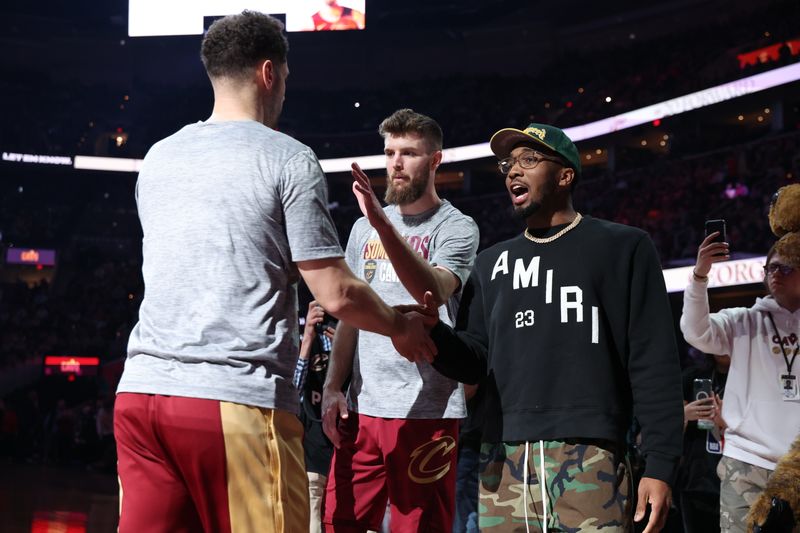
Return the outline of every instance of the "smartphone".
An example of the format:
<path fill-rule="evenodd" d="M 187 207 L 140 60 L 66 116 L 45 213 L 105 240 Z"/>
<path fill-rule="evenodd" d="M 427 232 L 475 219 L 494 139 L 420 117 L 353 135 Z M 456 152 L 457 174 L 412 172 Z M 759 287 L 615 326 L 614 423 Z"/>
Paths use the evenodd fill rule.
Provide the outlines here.
<path fill-rule="evenodd" d="M 709 379 L 698 378 L 694 380 L 694 396 L 695 400 L 705 400 L 713 398 L 712 381 Z M 712 420 L 704 419 L 697 419 L 697 428 L 708 430 L 714 428 L 714 423 Z"/>
<path fill-rule="evenodd" d="M 707 399 L 713 397 L 712 385 L 712 381 L 709 379 L 698 378 L 694 380 L 694 399 L 697 400 Z"/>
<path fill-rule="evenodd" d="M 726 223 L 724 219 L 717 219 L 713 220 L 707 220 L 705 223 L 705 233 L 707 237 L 710 233 L 719 232 L 719 235 L 711 242 L 727 242 Z"/>

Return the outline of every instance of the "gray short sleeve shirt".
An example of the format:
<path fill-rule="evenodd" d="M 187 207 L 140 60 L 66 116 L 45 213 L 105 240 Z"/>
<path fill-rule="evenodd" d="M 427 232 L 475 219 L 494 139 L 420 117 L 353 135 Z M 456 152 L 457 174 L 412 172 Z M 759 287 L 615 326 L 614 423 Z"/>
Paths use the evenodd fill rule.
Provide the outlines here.
<path fill-rule="evenodd" d="M 117 391 L 161 394 L 223 400 L 262 407 L 297 411 L 297 394 L 291 383 L 298 350 L 296 285 L 299 278 L 296 261 L 338 257 L 343 255 L 327 206 L 327 186 L 317 158 L 308 147 L 255 121 L 196 122 L 158 143 L 147 153 L 137 183 L 137 204 L 143 231 L 143 272 L 145 291 L 138 322 L 130 335 L 126 365 Z"/>
<path fill-rule="evenodd" d="M 466 416 L 463 388 L 459 383 L 443 376 L 427 363 L 411 363 L 396 352 L 389 338 L 366 331 L 360 331 L 348 399 L 351 409 L 370 416 L 390 418 L 415 418 L 420 419 L 461 418 Z M 394 206 L 386 206 L 385 211 L 391 222 L 413 250 L 434 265 L 448 270 L 457 276 L 462 287 L 472 268 L 478 244 L 478 227 L 471 218 L 463 214 L 445 200 L 439 207 L 428 212 L 413 216 L 402 216 Z M 363 217 L 353 226 L 347 247 L 346 258 L 351 270 L 364 280 L 390 305 L 413 303 L 413 299 L 398 278 L 377 234 Z M 440 308 L 441 319 L 451 326 L 455 319 L 460 291 Z"/>

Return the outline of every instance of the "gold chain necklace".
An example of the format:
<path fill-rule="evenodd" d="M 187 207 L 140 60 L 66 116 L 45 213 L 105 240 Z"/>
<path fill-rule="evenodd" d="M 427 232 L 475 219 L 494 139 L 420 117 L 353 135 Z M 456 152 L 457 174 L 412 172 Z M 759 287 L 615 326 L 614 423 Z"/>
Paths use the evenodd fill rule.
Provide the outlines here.
<path fill-rule="evenodd" d="M 524 236 L 528 239 L 536 243 L 542 244 L 551 242 L 559 238 L 571 230 L 575 228 L 582 219 L 582 215 L 578 212 L 573 221 L 567 226 L 555 234 L 551 236 L 545 238 L 541 238 L 535 237 L 528 232 L 530 231 L 526 228 L 524 232 Z"/>

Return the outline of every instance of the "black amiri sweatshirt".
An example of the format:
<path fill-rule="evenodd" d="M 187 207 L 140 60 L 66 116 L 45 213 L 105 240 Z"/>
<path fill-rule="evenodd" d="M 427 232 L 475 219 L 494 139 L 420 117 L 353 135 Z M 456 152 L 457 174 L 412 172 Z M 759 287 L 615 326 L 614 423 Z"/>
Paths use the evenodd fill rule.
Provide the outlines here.
<path fill-rule="evenodd" d="M 671 312 L 656 251 L 645 231 L 585 216 L 575 228 L 550 243 L 534 243 L 523 235 L 495 245 L 479 254 L 464 291 L 455 331 L 440 322 L 431 333 L 439 351 L 433 366 L 444 375 L 466 383 L 476 383 L 489 374 L 491 386 L 496 385 L 503 425 L 495 437 L 507 441 L 528 441 L 579 438 L 607 439 L 622 444 L 634 414 L 642 427 L 642 446 L 646 459 L 645 476 L 671 483 L 682 451 L 683 409 L 679 361 Z"/>

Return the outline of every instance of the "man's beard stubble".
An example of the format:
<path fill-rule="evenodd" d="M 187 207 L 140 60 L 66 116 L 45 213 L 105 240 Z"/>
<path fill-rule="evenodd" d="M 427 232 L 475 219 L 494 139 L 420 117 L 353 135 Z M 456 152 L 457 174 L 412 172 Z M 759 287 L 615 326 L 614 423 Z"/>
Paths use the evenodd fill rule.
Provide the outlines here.
<path fill-rule="evenodd" d="M 510 209 L 511 218 L 517 221 L 526 221 L 531 216 L 537 213 L 542 206 L 544 202 L 532 200 L 527 206 L 521 207 L 516 207 L 512 205 Z M 553 178 L 546 181 L 543 187 L 541 199 L 544 200 L 549 198 L 555 195 L 557 191 L 557 185 L 556 178 Z M 532 195 L 532 191 L 528 193 Z"/>
<path fill-rule="evenodd" d="M 518 208 L 512 205 L 510 208 L 510 214 L 513 220 L 518 221 L 526 221 L 528 217 L 534 214 L 541 208 L 542 204 L 538 202 L 532 202 L 528 205 L 523 207 Z"/>

